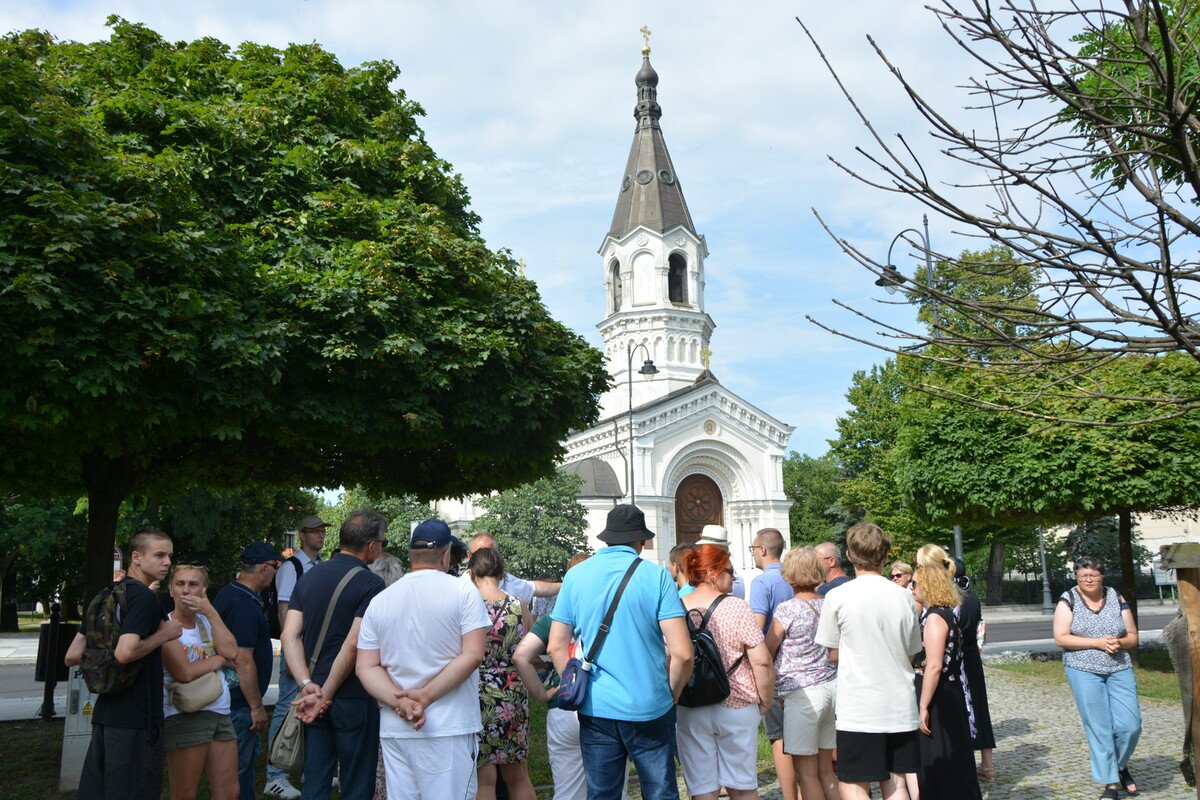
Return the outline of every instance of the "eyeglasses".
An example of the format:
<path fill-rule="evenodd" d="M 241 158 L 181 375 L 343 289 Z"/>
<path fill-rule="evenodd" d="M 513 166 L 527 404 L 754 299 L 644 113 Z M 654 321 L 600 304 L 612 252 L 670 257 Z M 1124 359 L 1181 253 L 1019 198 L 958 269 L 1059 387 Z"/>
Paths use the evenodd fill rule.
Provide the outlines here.
<path fill-rule="evenodd" d="M 759 545 L 751 545 L 748 549 L 752 554 L 757 551 L 761 550 L 765 552 L 765 546 Z"/>
<path fill-rule="evenodd" d="M 900 579 L 904 579 L 908 577 L 907 573 L 894 573 L 889 576 L 894 581 Z"/>
<path fill-rule="evenodd" d="M 1077 572 L 1076 576 L 1077 580 L 1082 581 L 1094 581 L 1103 579 L 1103 575 L 1099 574 L 1078 574 Z"/>
<path fill-rule="evenodd" d="M 735 570 L 731 567 L 724 569 L 723 572 L 728 575 L 733 575 Z"/>

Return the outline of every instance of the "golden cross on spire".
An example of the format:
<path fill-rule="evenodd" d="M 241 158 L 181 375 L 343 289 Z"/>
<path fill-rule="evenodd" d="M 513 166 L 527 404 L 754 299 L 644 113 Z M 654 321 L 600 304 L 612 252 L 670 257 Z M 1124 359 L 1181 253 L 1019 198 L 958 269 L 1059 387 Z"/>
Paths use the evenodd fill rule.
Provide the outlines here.
<path fill-rule="evenodd" d="M 518 262 L 519 270 L 520 277 L 524 278 L 526 273 L 526 269 L 527 265 L 525 259 L 521 258 Z"/>
<path fill-rule="evenodd" d="M 712 352 L 708 345 L 704 345 L 700 351 L 700 355 L 703 366 L 705 370 L 709 370 L 710 366 Z"/>
<path fill-rule="evenodd" d="M 643 55 L 649 55 L 651 51 L 649 42 L 651 33 L 651 30 L 645 25 L 639 30 L 643 37 L 643 46 L 642 51 Z"/>

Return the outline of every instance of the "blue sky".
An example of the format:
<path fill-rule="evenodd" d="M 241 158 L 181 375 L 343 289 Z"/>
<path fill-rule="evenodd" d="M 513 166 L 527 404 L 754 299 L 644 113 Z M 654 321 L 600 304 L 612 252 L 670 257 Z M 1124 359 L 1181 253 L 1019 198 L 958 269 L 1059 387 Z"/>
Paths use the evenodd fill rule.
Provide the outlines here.
<path fill-rule="evenodd" d="M 641 26 L 650 26 L 665 137 L 697 228 L 708 241 L 706 309 L 714 320 L 712 370 L 731 390 L 796 428 L 791 444 L 799 452 L 817 455 L 827 450 L 852 374 L 884 358 L 877 350 L 828 334 L 804 320 L 807 314 L 868 337 L 875 331 L 834 306 L 832 297 L 868 309 L 885 297 L 868 274 L 843 255 L 815 220 L 813 207 L 842 235 L 881 258 L 897 231 L 920 225 L 922 209 L 911 201 L 865 187 L 830 164 L 828 154 L 861 166 L 853 147 L 870 143 L 865 129 L 841 95 L 794 18 L 803 17 L 885 137 L 902 131 L 921 153 L 931 148 L 917 117 L 865 40 L 870 33 L 911 80 L 956 107 L 966 102 L 956 91 L 968 68 L 929 12 L 915 2 L 864 0 L 849 3 L 581 2 L 339 2 L 291 0 L 171 3 L 124 0 L 65 2 L 9 2 L 0 7 L 0 29 L 43 28 L 64 39 L 93 40 L 108 36 L 103 22 L 110 12 L 147 24 L 171 40 L 213 36 L 228 42 L 319 42 L 349 67 L 374 58 L 395 61 L 402 71 L 397 85 L 424 106 L 427 139 L 464 177 L 489 244 L 523 259 L 552 313 L 594 343 L 604 306 L 602 263 L 596 252 L 611 219 L 633 130 L 634 75 L 640 65 Z M 953 253 L 972 244 L 931 219 L 933 248 Z M 883 314 L 911 321 L 909 310 L 884 307 Z M 897 244 L 895 261 L 904 268 L 908 249 Z"/>

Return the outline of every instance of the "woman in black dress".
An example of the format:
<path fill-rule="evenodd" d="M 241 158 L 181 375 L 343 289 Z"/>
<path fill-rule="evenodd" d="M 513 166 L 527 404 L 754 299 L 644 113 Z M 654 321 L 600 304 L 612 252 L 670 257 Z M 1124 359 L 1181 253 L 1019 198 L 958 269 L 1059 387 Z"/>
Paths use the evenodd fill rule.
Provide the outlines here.
<path fill-rule="evenodd" d="M 981 752 L 981 763 L 976 773 L 980 779 L 990 781 L 995 779 L 993 756 L 995 741 L 988 703 L 986 685 L 978 639 L 978 630 L 981 620 L 981 604 L 978 597 L 971 588 L 971 583 L 962 560 L 955 557 L 954 579 L 962 592 L 962 604 L 959 610 L 959 627 L 963 636 L 963 669 L 973 722 L 972 748 Z"/>
<path fill-rule="evenodd" d="M 921 800 L 982 800 L 970 738 L 966 701 L 961 678 L 962 656 L 962 634 L 952 610 L 961 603 L 961 595 L 948 570 L 940 566 L 922 566 L 917 569 L 914 578 L 914 596 L 923 609 L 921 620 L 923 648 L 914 660 L 920 719 L 921 766 L 918 776 Z"/>

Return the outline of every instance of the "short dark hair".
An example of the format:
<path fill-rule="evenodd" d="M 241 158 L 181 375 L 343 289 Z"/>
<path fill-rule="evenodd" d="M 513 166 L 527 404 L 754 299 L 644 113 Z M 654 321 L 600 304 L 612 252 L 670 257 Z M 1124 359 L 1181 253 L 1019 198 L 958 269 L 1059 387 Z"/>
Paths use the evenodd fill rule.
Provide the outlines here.
<path fill-rule="evenodd" d="M 1102 575 L 1106 574 L 1103 561 L 1097 557 L 1086 555 L 1078 558 L 1074 561 L 1073 570 L 1075 573 L 1083 569 L 1094 569 Z"/>
<path fill-rule="evenodd" d="M 153 528 L 145 528 L 136 532 L 131 538 L 129 544 L 130 555 L 135 551 L 144 553 L 149 547 L 153 540 L 162 540 L 171 541 L 170 537 L 161 531 Z"/>
<path fill-rule="evenodd" d="M 695 549 L 696 545 L 691 543 L 682 543 L 674 546 L 669 553 L 669 561 L 682 569 L 685 555 L 689 552 Z"/>
<path fill-rule="evenodd" d="M 367 547 L 371 542 L 385 540 L 388 527 L 388 520 L 371 508 L 365 508 L 351 514 L 342 524 L 340 529 L 339 544 L 340 548 L 357 552 Z"/>
<path fill-rule="evenodd" d="M 498 550 L 491 548 L 481 548 L 471 555 L 467 565 L 473 577 L 485 577 L 503 579 L 505 575 L 504 561 Z"/>
<path fill-rule="evenodd" d="M 785 546 L 785 542 L 782 534 L 778 529 L 772 528 L 765 528 L 757 532 L 755 537 L 765 549 L 766 553 L 772 557 L 777 559 L 782 556 Z"/>

